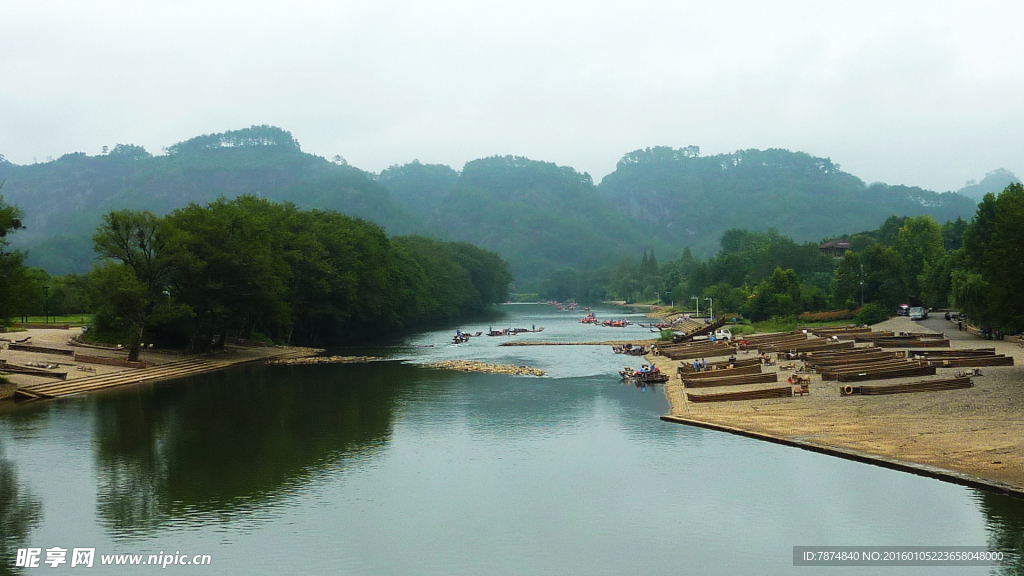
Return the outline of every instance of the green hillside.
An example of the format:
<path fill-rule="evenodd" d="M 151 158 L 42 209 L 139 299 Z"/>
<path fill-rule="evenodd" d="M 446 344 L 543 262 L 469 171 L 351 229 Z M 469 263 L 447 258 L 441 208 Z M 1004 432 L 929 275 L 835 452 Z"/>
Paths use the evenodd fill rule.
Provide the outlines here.
<path fill-rule="evenodd" d="M 469 161 L 460 172 L 448 166 L 414 163 L 388 168 L 379 175 L 303 152 L 289 131 L 258 125 L 244 130 L 201 136 L 167 147 L 165 155 L 153 156 L 139 146 L 119 145 L 101 157 L 75 153 L 42 164 L 18 165 L 0 160 L 0 178 L 7 201 L 23 210 L 25 229 L 12 236 L 13 247 L 29 250 L 27 263 L 57 273 L 88 271 L 94 258 L 90 237 L 106 211 L 125 208 L 151 210 L 160 216 L 187 205 L 248 194 L 305 208 L 331 209 L 375 222 L 392 234 L 416 234 L 469 242 L 498 252 L 510 265 L 522 287 L 532 285 L 562 268 L 594 269 L 651 246 L 663 257 L 674 258 L 688 245 L 697 256 L 713 254 L 724 231 L 735 228 L 761 232 L 773 228 L 800 242 L 876 228 L 891 215 L 931 215 L 941 222 L 974 214 L 975 202 L 963 196 L 903 186 L 867 185 L 829 160 L 783 150 L 750 150 L 701 158 L 698 147 L 642 149 L 625 155 L 615 170 L 596 187 L 590 175 L 551 163 L 509 156 Z"/>
<path fill-rule="evenodd" d="M 696 146 L 679 149 L 659 147 L 635 151 L 624 156 L 613 173 L 605 177 L 598 188 L 606 199 L 626 210 L 633 219 L 648 223 L 654 232 L 670 239 L 675 245 L 692 247 L 695 253 L 707 255 L 715 249 L 722 233 L 732 227 L 761 232 L 773 227 L 798 241 L 816 241 L 822 238 L 876 227 L 890 215 L 931 215 L 941 222 L 974 214 L 975 202 L 965 197 L 950 193 L 941 194 L 914 187 L 873 184 L 869 186 L 855 176 L 844 172 L 828 159 L 817 158 L 804 153 L 776 149 L 741 151 L 702 158 Z"/>
<path fill-rule="evenodd" d="M 347 165 L 338 165 L 316 156 L 303 153 L 289 132 L 270 127 L 257 127 L 195 138 L 169 147 L 166 155 L 152 156 L 139 146 L 119 145 L 102 157 L 73 152 L 51 162 L 22 166 L 0 162 L 0 180 L 6 180 L 3 190 L 8 202 L 23 209 L 25 229 L 12 238 L 15 247 L 29 250 L 28 265 L 44 267 L 52 273 L 85 272 L 91 267 L 93 256 L 91 237 L 103 213 L 119 209 L 144 209 L 162 215 L 193 202 L 204 204 L 223 196 L 230 199 L 246 194 L 295 203 L 301 208 L 329 208 L 380 223 L 391 233 L 406 233 L 421 229 L 407 211 L 392 201 L 387 190 L 375 182 L 372 175 Z"/>

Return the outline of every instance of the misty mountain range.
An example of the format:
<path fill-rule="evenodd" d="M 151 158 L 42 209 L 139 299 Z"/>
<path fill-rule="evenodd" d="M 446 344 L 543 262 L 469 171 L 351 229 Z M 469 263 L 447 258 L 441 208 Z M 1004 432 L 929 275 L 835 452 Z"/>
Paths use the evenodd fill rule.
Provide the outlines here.
<path fill-rule="evenodd" d="M 829 160 L 779 149 L 749 150 L 703 157 L 695 146 L 678 149 L 661 147 L 629 152 L 599 184 L 570 167 L 518 157 L 492 157 L 467 162 L 460 173 L 448 166 L 413 163 L 392 167 L 377 174 L 303 152 L 288 131 L 262 126 L 227 133 L 202 136 L 168 147 L 165 155 L 153 156 L 139 146 L 119 145 L 100 157 L 76 152 L 42 164 L 18 165 L 0 160 L 0 180 L 7 180 L 2 191 L 8 201 L 25 211 L 25 229 L 12 237 L 15 246 L 29 251 L 28 263 L 56 274 L 88 271 L 93 261 L 91 235 L 104 212 L 121 208 L 144 209 L 163 214 L 190 203 L 251 194 L 308 208 L 330 209 L 374 221 L 393 234 L 421 234 L 470 242 L 496 251 L 509 261 L 520 285 L 542 277 L 561 267 L 596 267 L 653 246 L 661 258 L 677 256 L 687 245 L 698 256 L 715 252 L 721 232 L 734 227 L 758 231 L 775 228 L 801 242 L 877 228 L 889 215 L 931 215 L 941 222 L 975 214 L 975 199 L 1013 174 L 999 170 L 963 190 L 964 194 L 935 192 L 915 187 L 866 184 Z"/>

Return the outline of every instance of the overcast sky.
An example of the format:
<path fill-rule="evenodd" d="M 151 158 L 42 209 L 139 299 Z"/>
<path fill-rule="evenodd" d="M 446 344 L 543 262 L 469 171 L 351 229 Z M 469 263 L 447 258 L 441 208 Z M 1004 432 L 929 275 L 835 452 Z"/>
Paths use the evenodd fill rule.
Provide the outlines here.
<path fill-rule="evenodd" d="M 862 179 L 948 190 L 1001 166 L 1024 175 L 1024 2 L 849 2 L 841 9 L 834 2 L 543 1 L 328 2 L 102 1 L 1 0 L 0 11 L 0 152 L 18 164 L 75 151 L 98 154 L 102 146 L 133 142 L 154 151 L 197 135 L 268 123 L 290 130 L 306 151 L 328 157 L 341 153 L 354 166 L 373 171 L 415 159 L 461 167 L 465 161 L 496 154 L 515 154 L 572 166 L 601 179 L 626 151 L 657 145 L 699 145 L 704 155 L 750 148 L 782 147 L 828 157 Z"/>

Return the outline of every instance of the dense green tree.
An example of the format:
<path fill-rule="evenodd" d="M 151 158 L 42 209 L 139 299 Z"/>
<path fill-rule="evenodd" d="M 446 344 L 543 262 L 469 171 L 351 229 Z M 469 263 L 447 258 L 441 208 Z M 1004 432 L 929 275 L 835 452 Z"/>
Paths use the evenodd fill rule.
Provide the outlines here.
<path fill-rule="evenodd" d="M 118 262 L 102 266 L 94 271 L 93 293 L 101 310 L 127 324 L 129 355 L 129 360 L 137 361 L 146 330 L 163 299 L 161 294 L 168 269 L 166 263 L 161 257 L 162 242 L 159 232 L 160 221 L 153 213 L 122 210 L 106 214 L 93 237 L 96 252 L 103 258 Z"/>
<path fill-rule="evenodd" d="M 784 270 L 778 266 L 769 278 L 762 282 L 754 291 L 754 295 L 749 304 L 749 315 L 752 320 L 763 320 L 774 317 L 786 317 L 795 316 L 800 310 L 801 285 L 797 274 L 793 269 Z"/>
<path fill-rule="evenodd" d="M 390 238 L 379 226 L 330 211 L 300 210 L 295 206 L 244 195 L 233 200 L 221 199 L 205 206 L 193 203 L 160 219 L 150 213 L 114 212 L 107 215 L 95 236 L 96 248 L 109 261 L 91 273 L 100 325 L 128 333 L 134 346 L 149 329 L 153 339 L 195 351 L 222 346 L 228 337 L 269 338 L 279 341 L 316 344 L 338 343 L 428 322 L 453 318 L 507 299 L 511 277 L 504 261 L 494 253 L 463 243 L 453 243 L 415 236 Z"/>
<path fill-rule="evenodd" d="M 944 245 L 941 226 L 930 216 L 908 217 L 899 229 L 892 245 L 902 261 L 902 281 L 912 295 L 920 295 L 920 285 L 918 279 L 928 266 L 932 265 L 945 256 L 946 252 Z"/>
<path fill-rule="evenodd" d="M 977 320 L 989 326 L 1006 331 L 1018 331 L 1024 329 L 1024 297 L 1016 280 L 1024 276 L 1024 186 L 1015 182 L 998 195 L 986 194 L 979 205 L 977 213 L 963 236 L 966 270 L 953 277 L 953 299 Z"/>
<path fill-rule="evenodd" d="M 9 249 L 9 235 L 22 228 L 22 212 L 16 207 L 7 204 L 2 196 L 0 196 L 0 325 L 5 324 L 15 313 L 18 305 L 19 293 L 19 286 L 23 283 L 24 268 L 23 264 L 24 254 Z"/>

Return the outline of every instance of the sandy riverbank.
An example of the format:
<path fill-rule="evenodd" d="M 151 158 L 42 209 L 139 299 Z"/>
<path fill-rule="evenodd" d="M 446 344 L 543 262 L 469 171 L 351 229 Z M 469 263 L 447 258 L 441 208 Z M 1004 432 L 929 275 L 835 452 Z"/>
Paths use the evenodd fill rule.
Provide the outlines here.
<path fill-rule="evenodd" d="M 18 395 L 24 398 L 38 391 L 46 391 L 38 396 L 44 398 L 111 388 L 117 386 L 145 383 L 220 370 L 242 364 L 264 362 L 274 359 L 309 357 L 322 352 L 316 349 L 293 347 L 249 347 L 228 346 L 222 351 L 199 356 L 186 356 L 179 354 L 147 351 L 142 353 L 140 359 L 148 364 L 148 368 L 130 368 L 78 361 L 71 355 L 12 350 L 4 343 L 0 358 L 10 364 L 30 367 L 44 365 L 52 368 L 42 368 L 49 372 L 68 374 L 64 380 L 25 374 L 9 374 L 5 376 L 21 391 Z M 126 359 L 127 351 L 71 346 L 68 339 L 81 333 L 79 327 L 68 330 L 52 329 L 34 329 L 13 333 L 0 333 L 0 337 L 8 339 L 21 339 L 31 335 L 30 345 L 107 359 Z"/>
<path fill-rule="evenodd" d="M 925 331 L 936 326 L 950 338 L 952 348 L 996 347 L 997 353 L 1015 356 L 1016 367 L 982 367 L 984 376 L 974 379 L 975 388 L 963 390 L 883 396 L 861 396 L 841 397 L 836 382 L 822 382 L 818 374 L 812 375 L 809 396 L 770 400 L 711 403 L 688 403 L 676 370 L 679 363 L 660 357 L 648 357 L 673 376 L 665 389 L 671 405 L 671 415 L 685 419 L 793 441 L 813 446 L 830 447 L 948 470 L 1024 488 L 1024 350 L 1012 343 L 985 341 L 964 332 L 957 332 L 956 326 L 940 319 L 917 323 L 905 318 L 895 318 L 875 326 L 876 330 Z M 939 369 L 939 375 L 953 374 L 957 369 Z M 791 372 L 781 370 L 779 379 L 784 382 Z M 918 380 L 922 378 L 908 378 L 891 382 Z M 750 389 L 737 386 L 729 390 Z"/>

